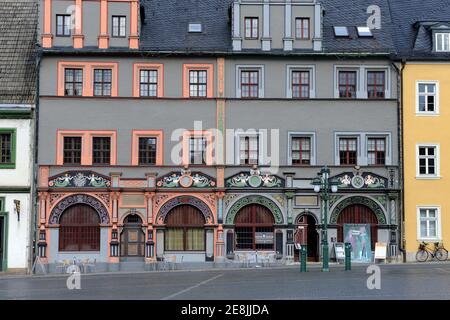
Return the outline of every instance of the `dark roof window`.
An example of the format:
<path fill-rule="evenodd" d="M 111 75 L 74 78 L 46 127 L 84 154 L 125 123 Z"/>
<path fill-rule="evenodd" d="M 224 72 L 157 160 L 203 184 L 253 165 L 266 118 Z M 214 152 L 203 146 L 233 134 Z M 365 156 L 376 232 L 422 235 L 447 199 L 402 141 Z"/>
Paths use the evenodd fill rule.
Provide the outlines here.
<path fill-rule="evenodd" d="M 191 33 L 201 33 L 202 31 L 202 24 L 200 23 L 189 23 L 188 31 Z"/>
<path fill-rule="evenodd" d="M 369 27 L 356 27 L 357 31 L 359 37 L 373 37 L 372 31 L 371 31 Z"/>
<path fill-rule="evenodd" d="M 336 37 L 349 37 L 349 32 L 347 27 L 343 26 L 335 26 L 334 29 L 334 33 Z"/>

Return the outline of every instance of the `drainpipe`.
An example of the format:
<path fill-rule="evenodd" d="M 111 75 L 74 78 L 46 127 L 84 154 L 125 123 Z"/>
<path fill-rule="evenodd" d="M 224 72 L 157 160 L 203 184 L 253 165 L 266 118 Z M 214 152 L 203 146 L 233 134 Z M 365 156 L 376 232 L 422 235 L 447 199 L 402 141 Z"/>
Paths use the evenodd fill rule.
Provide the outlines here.
<path fill-rule="evenodd" d="M 404 209 L 405 208 L 404 203 L 404 162 L 403 129 L 403 110 L 402 106 L 403 102 L 403 73 L 405 66 L 405 61 L 404 58 L 401 62 L 401 69 L 394 63 L 391 64 L 395 69 L 397 73 L 397 77 L 400 78 L 397 82 L 397 119 L 398 141 L 399 169 L 399 178 L 400 200 L 400 204 L 399 215 L 400 217 L 399 232 L 401 239 L 399 242 L 399 250 L 402 254 L 402 258 L 403 262 L 406 262 L 406 253 L 405 246 L 406 248 L 404 233 L 404 224 L 405 220 Z"/>

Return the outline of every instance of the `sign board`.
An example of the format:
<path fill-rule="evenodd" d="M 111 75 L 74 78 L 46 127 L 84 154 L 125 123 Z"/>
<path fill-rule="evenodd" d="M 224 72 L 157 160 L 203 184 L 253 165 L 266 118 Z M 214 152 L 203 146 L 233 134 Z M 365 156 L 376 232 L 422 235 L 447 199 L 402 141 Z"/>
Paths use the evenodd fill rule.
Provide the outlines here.
<path fill-rule="evenodd" d="M 299 243 L 295 243 L 295 248 L 298 250 L 302 249 L 301 248 L 301 244 Z"/>
<path fill-rule="evenodd" d="M 274 236 L 273 232 L 255 232 L 255 240 L 256 244 L 273 244 L 274 242 Z"/>
<path fill-rule="evenodd" d="M 375 254 L 374 259 L 386 260 L 387 252 L 387 243 L 383 243 L 377 242 L 375 246 Z"/>
<path fill-rule="evenodd" d="M 335 243 L 334 245 L 336 260 L 344 260 L 345 258 L 345 247 L 344 243 Z"/>
<path fill-rule="evenodd" d="M 372 261 L 371 240 L 370 228 L 370 224 L 344 224 L 344 241 L 351 244 L 352 248 L 351 257 L 351 261 L 357 263 L 368 263 Z"/>

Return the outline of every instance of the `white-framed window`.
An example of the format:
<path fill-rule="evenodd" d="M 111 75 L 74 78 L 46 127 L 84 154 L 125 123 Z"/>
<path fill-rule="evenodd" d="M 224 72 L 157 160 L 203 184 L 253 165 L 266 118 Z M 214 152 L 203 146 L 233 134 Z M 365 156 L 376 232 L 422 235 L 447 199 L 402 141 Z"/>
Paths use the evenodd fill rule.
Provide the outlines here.
<path fill-rule="evenodd" d="M 350 166 L 385 166 L 392 165 L 392 132 L 335 132 L 335 165 Z"/>
<path fill-rule="evenodd" d="M 236 98 L 264 98 L 264 65 L 236 65 Z"/>
<path fill-rule="evenodd" d="M 287 98 L 302 99 L 316 98 L 315 85 L 315 65 L 287 65 L 287 80 L 286 78 L 287 87 L 286 94 Z"/>
<path fill-rule="evenodd" d="M 416 146 L 416 174 L 417 178 L 439 178 L 440 174 L 440 150 L 439 144 L 421 144 Z"/>
<path fill-rule="evenodd" d="M 439 112 L 439 81 L 416 81 L 416 113 L 419 115 L 437 115 Z"/>
<path fill-rule="evenodd" d="M 254 165 L 263 164 L 263 136 L 262 132 L 253 131 L 255 132 L 240 132 L 236 133 L 236 139 L 235 143 L 236 149 L 236 165 Z"/>
<path fill-rule="evenodd" d="M 258 39 L 259 37 L 259 18 L 257 17 L 245 17 L 244 19 L 245 35 L 245 39 Z"/>
<path fill-rule="evenodd" d="M 448 32 L 444 33 L 437 33 L 435 34 L 436 52 L 450 52 L 450 33 Z"/>
<path fill-rule="evenodd" d="M 316 151 L 315 132 L 288 132 L 288 165 L 301 165 L 305 166 L 312 165 L 316 165 Z"/>
<path fill-rule="evenodd" d="M 334 98 L 351 99 L 391 99 L 391 82 L 390 67 L 381 65 L 334 65 Z"/>
<path fill-rule="evenodd" d="M 417 206 L 417 236 L 418 240 L 441 240 L 441 227 L 440 206 Z"/>

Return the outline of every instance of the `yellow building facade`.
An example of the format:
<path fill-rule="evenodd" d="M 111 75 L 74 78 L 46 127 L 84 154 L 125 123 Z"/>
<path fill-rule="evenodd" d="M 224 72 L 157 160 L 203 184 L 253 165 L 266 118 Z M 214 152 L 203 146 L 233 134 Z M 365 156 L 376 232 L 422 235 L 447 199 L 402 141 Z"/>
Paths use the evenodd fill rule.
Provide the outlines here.
<path fill-rule="evenodd" d="M 408 261 L 415 261 L 417 252 L 420 242 L 424 241 L 430 243 L 429 247 L 433 249 L 433 242 L 441 242 L 448 250 L 450 246 L 450 62 L 441 61 L 431 62 L 408 62 L 404 64 L 403 74 L 403 137 L 404 159 L 404 234 L 406 257 Z"/>

